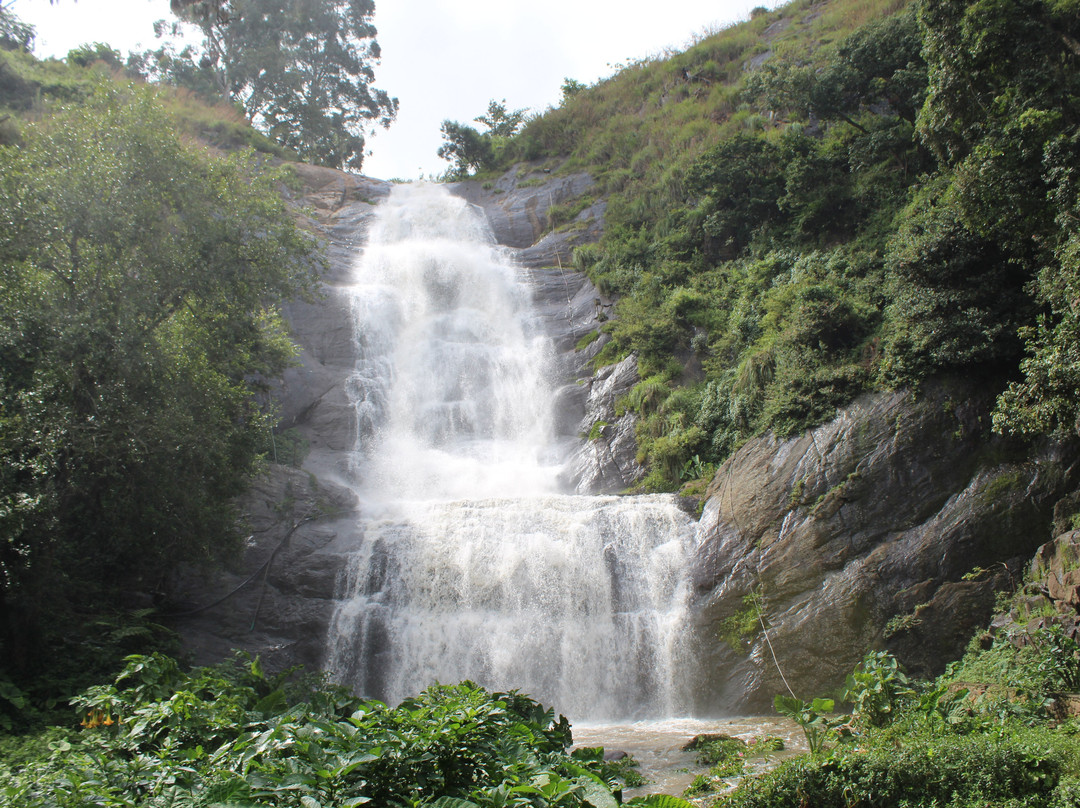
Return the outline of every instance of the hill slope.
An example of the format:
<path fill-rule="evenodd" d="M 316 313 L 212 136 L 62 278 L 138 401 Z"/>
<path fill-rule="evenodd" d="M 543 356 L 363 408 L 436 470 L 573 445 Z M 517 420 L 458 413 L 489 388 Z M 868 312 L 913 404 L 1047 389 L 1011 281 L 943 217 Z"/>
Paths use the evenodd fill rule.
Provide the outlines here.
<path fill-rule="evenodd" d="M 598 244 L 577 249 L 574 260 L 604 292 L 618 297 L 617 317 L 600 329 L 612 337 L 596 361 L 607 364 L 635 352 L 643 380 L 625 402 L 642 417 L 638 433 L 642 457 L 651 469 L 644 487 L 666 489 L 707 473 L 749 437 L 771 429 L 784 436 L 826 419 L 863 391 L 917 385 L 940 373 L 976 379 L 999 395 L 994 428 L 1028 433 L 1075 432 L 1077 378 L 1071 290 L 1076 272 L 1076 220 L 1077 24 L 1067 2 L 834 3 L 794 3 L 702 40 L 685 52 L 630 65 L 611 78 L 575 93 L 498 147 L 498 168 L 529 159 L 560 173 L 587 171 L 597 181 L 591 192 L 551 211 L 550 224 L 573 231 L 577 212 L 606 200 L 604 235 Z"/>

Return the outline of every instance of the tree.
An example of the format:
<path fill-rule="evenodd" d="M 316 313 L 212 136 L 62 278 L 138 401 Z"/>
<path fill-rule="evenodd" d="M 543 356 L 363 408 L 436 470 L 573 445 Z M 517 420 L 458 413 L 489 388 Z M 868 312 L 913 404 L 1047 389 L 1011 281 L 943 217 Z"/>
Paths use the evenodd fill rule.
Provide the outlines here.
<path fill-rule="evenodd" d="M 398 100 L 373 87 L 374 67 L 381 54 L 373 24 L 374 4 L 371 0 L 231 0 L 227 3 L 180 3 L 179 11 L 186 21 L 197 26 L 204 38 L 201 51 L 164 52 L 169 59 L 184 59 L 199 69 L 188 73 L 208 72 L 223 99 L 238 104 L 253 124 L 307 161 L 360 170 L 364 156 L 365 133 L 371 125 L 389 126 L 398 110 Z M 186 75 L 172 66 L 165 73 Z"/>
<path fill-rule="evenodd" d="M 97 42 L 95 43 L 86 43 L 69 51 L 65 60 L 70 64 L 87 67 L 101 61 L 110 68 L 119 69 L 123 67 L 120 52 L 114 49 L 106 43 Z"/>
<path fill-rule="evenodd" d="M 494 138 L 498 137 L 507 138 L 515 136 L 526 120 L 527 110 L 523 109 L 508 111 L 506 107 L 506 98 L 500 102 L 491 99 L 486 114 L 474 118 L 475 122 L 483 124 L 489 129 L 486 134 Z"/>
<path fill-rule="evenodd" d="M 1024 288 L 1029 278 L 1027 267 L 1008 261 L 999 244 L 978 235 L 965 226 L 943 180 L 922 187 L 906 210 L 898 218 L 898 228 L 886 249 L 885 268 L 893 287 L 886 315 L 890 326 L 884 343 L 884 372 L 888 383 L 912 383 L 940 371 L 1000 370 L 1013 365 L 1021 353 L 1016 330 L 1032 316 L 1032 303 Z"/>
<path fill-rule="evenodd" d="M 568 101 L 577 95 L 586 88 L 585 84 L 573 78 L 565 77 L 560 88 L 562 95 L 560 105 L 565 105 Z"/>
<path fill-rule="evenodd" d="M 32 50 L 36 33 L 34 28 L 18 19 L 4 3 L 0 2 L 0 50 L 15 50 L 28 52 Z"/>
<path fill-rule="evenodd" d="M 105 80 L 90 103 L 23 128 L 23 146 L 0 149 L 0 660 L 32 671 L 36 649 L 56 642 L 68 616 L 91 605 L 115 603 L 118 591 L 153 593 L 175 561 L 218 558 L 235 544 L 235 516 L 232 504 L 255 466 L 272 415 L 255 395 L 294 355 L 274 303 L 311 285 L 314 246 L 285 209 L 275 176 L 261 172 L 248 154 L 213 159 L 200 147 L 182 142 L 151 90 L 117 89 Z"/>
<path fill-rule="evenodd" d="M 966 229 L 1001 248 L 1003 260 L 1018 268 L 1039 309 L 1038 316 L 1029 316 L 1020 331 L 1028 353 L 1020 366 L 1024 378 L 1012 382 L 999 401 L 994 420 L 995 429 L 1022 432 L 1080 432 L 1080 355 L 1076 344 L 1080 328 L 1080 188 L 1076 168 L 1080 154 L 1080 17 L 1076 0 L 923 0 L 917 8 L 929 70 L 929 89 L 917 123 L 920 135 L 951 173 L 950 196 Z M 995 294 L 1002 296 L 1008 291 L 995 286 Z"/>
<path fill-rule="evenodd" d="M 494 153 L 490 137 L 479 132 L 475 128 L 446 119 L 440 127 L 445 142 L 437 151 L 437 156 L 452 162 L 452 173 L 459 177 L 464 177 L 491 164 L 494 158 Z"/>
<path fill-rule="evenodd" d="M 920 54 L 922 40 L 914 12 L 905 12 L 869 24 L 853 33 L 838 45 L 835 55 L 822 67 L 781 60 L 767 63 L 747 77 L 745 93 L 747 97 L 761 100 L 767 109 L 794 114 L 801 118 L 813 116 L 824 120 L 841 120 L 861 131 L 865 128 L 857 119 L 862 113 L 893 116 L 913 124 L 926 88 L 926 66 Z"/>
<path fill-rule="evenodd" d="M 496 164 L 500 154 L 510 139 L 516 135 L 526 121 L 527 109 L 508 111 L 504 99 L 500 102 L 491 99 L 486 114 L 472 119 L 487 126 L 487 131 L 481 133 L 475 128 L 455 121 L 445 120 L 440 127 L 445 143 L 437 150 L 437 155 L 453 164 L 450 174 L 461 179 L 472 173 Z"/>
<path fill-rule="evenodd" d="M 748 246 L 755 232 L 782 217 L 778 202 L 784 192 L 783 157 L 782 150 L 772 142 L 752 135 L 740 134 L 707 151 L 688 171 L 688 186 L 693 193 L 702 194 L 698 212 L 703 216 L 701 228 L 706 239 L 704 251 L 732 259 Z"/>

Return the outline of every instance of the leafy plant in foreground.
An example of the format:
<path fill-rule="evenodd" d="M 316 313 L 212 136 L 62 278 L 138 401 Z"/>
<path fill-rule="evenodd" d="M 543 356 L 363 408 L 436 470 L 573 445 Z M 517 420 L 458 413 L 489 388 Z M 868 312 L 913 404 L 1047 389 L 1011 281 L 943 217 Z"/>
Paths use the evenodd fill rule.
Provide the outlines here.
<path fill-rule="evenodd" d="M 882 727 L 895 718 L 897 709 L 904 701 L 916 694 L 897 659 L 886 651 L 868 652 L 853 672 L 847 678 L 843 699 L 853 705 L 853 715 L 858 723 L 871 727 Z"/>
<path fill-rule="evenodd" d="M 393 708 L 354 696 L 314 676 L 297 681 L 286 676 L 268 677 L 256 661 L 239 659 L 229 664 L 184 672 L 169 656 L 134 656 L 112 684 L 91 688 L 74 700 L 84 727 L 74 739 L 55 742 L 48 753 L 0 772 L 0 806 L 70 808 L 92 804 L 146 806 L 249 804 L 303 808 L 363 805 L 456 808 L 499 808 L 529 806 L 613 808 L 619 804 L 625 768 L 604 762 L 602 749 L 568 750 L 572 740 L 568 721 L 519 692 L 491 693 L 470 682 L 431 688 Z M 684 803 L 669 803 L 667 808 L 683 808 Z"/>
<path fill-rule="evenodd" d="M 795 721 L 803 731 L 811 754 L 816 755 L 824 750 L 826 741 L 845 722 L 829 717 L 835 707 L 834 699 L 815 698 L 810 702 L 805 702 L 795 696 L 785 695 L 777 695 L 774 699 L 774 706 L 777 712 Z"/>

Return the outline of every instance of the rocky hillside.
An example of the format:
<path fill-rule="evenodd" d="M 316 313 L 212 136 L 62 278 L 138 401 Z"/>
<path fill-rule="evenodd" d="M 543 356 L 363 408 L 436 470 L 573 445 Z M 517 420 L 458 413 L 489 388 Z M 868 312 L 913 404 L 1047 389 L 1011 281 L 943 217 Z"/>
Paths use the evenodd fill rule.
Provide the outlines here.
<path fill-rule="evenodd" d="M 786 679 L 799 693 L 819 693 L 837 685 L 871 645 L 888 647 L 915 673 L 930 675 L 961 654 L 972 634 L 988 624 L 997 592 L 1019 586 L 1029 558 L 1067 509 L 1062 499 L 1076 487 L 1078 452 L 1071 444 L 987 437 L 993 396 L 968 383 L 940 381 L 921 390 L 868 394 L 816 429 L 784 439 L 768 433 L 747 443 L 718 470 L 704 495 L 692 578 L 699 712 L 765 710 Z M 241 563 L 212 584 L 193 578 L 173 594 L 188 605 L 179 625 L 198 661 L 216 660 L 236 646 L 260 653 L 273 665 L 320 664 L 342 553 L 356 531 L 356 502 L 343 481 L 355 427 L 344 389 L 353 364 L 353 340 L 344 288 L 376 202 L 390 191 L 386 183 L 303 166 L 304 200 L 327 244 L 330 262 L 319 303 L 295 303 L 287 312 L 304 349 L 301 366 L 288 371 L 280 390 L 284 433 L 310 447 L 300 469 L 278 463 L 248 499 L 252 535 Z M 635 356 L 593 370 L 590 363 L 610 337 L 582 344 L 609 303 L 582 274 L 564 266 L 574 238 L 543 227 L 544 208 L 588 191 L 588 181 L 556 179 L 515 189 L 515 176 L 507 174 L 501 194 L 467 182 L 456 190 L 484 208 L 500 243 L 517 247 L 537 282 L 539 305 L 564 356 L 559 411 L 564 438 L 583 436 L 571 484 L 589 493 L 624 491 L 645 473 L 636 459 L 635 414 L 619 406 L 638 381 Z M 580 233 L 594 234 L 602 221 L 597 210 Z"/>

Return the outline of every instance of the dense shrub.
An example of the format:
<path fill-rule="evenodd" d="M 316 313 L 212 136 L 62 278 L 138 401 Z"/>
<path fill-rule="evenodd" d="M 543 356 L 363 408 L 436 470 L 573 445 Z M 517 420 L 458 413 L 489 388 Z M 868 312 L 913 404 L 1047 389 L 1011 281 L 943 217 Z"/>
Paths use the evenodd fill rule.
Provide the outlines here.
<path fill-rule="evenodd" d="M 934 805 L 943 808 L 966 808 L 977 805 L 1013 806 L 1054 806 L 1065 757 L 1066 739 L 1051 740 L 1041 733 L 1019 733 L 1006 736 L 995 734 L 912 738 L 898 749 L 893 743 L 847 748 L 825 757 L 800 757 L 757 779 L 746 780 L 723 804 L 727 808 L 777 808 L 781 806 L 812 805 L 816 808 L 849 808 L 854 804 L 875 808 Z"/>
<path fill-rule="evenodd" d="M 317 677 L 266 677 L 256 659 L 185 672 L 170 657 L 134 656 L 112 685 L 93 687 L 74 700 L 82 716 L 81 731 L 51 738 L 48 751 L 39 747 L 0 766 L 0 804 L 20 808 L 114 805 L 156 806 L 242 804 L 276 806 L 438 806 L 459 808 L 518 805 L 614 807 L 628 768 L 603 762 L 602 749 L 567 751 L 572 741 L 568 722 L 521 693 L 491 693 L 471 683 L 433 687 L 393 708 L 353 696 Z"/>

